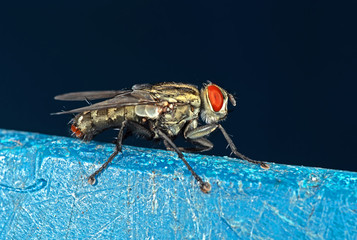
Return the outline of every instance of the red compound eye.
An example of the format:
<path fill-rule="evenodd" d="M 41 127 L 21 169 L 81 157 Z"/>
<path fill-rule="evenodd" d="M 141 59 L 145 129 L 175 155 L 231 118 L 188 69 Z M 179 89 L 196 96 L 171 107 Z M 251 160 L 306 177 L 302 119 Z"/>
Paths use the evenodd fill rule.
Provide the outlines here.
<path fill-rule="evenodd" d="M 223 95 L 219 88 L 218 87 L 214 85 L 210 85 L 209 87 L 208 85 L 208 94 L 209 100 L 211 104 L 214 111 L 217 112 L 222 108 L 223 104 Z"/>

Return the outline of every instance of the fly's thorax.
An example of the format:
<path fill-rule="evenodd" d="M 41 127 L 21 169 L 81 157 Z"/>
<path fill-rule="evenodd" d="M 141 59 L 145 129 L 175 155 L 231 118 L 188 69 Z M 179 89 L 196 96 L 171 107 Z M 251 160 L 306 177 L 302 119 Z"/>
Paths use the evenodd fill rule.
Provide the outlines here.
<path fill-rule="evenodd" d="M 187 122 L 199 117 L 201 102 L 200 94 L 197 88 L 191 85 L 186 84 L 167 83 L 159 85 L 155 85 L 150 91 L 157 103 L 153 104 L 144 104 L 135 106 L 135 113 L 140 117 L 147 119 L 153 120 L 154 126 L 163 130 L 170 136 L 176 136 L 180 132 Z"/>
<path fill-rule="evenodd" d="M 162 114 L 160 118 L 157 122 L 158 127 L 165 129 L 169 136 L 174 136 L 178 135 L 187 122 L 198 118 L 199 116 L 199 108 L 195 108 L 188 104 L 174 104 L 172 111 L 169 111 Z"/>
<path fill-rule="evenodd" d="M 73 124 L 71 127 L 72 132 L 78 137 L 86 140 L 90 140 L 96 135 L 108 128 L 117 127 L 121 126 L 121 123 L 126 119 L 135 121 L 138 117 L 135 115 L 134 106 L 125 106 L 127 107 L 115 108 L 102 109 L 96 110 L 83 112 L 75 116 L 73 120 Z"/>
<path fill-rule="evenodd" d="M 215 84 L 209 83 L 209 84 L 204 86 L 201 90 L 201 94 L 200 92 L 202 102 L 201 111 L 201 117 L 204 122 L 208 123 L 208 124 L 217 122 L 222 120 L 226 117 L 228 113 L 227 108 L 228 98 L 229 96 L 227 92 L 223 89 Z"/>
<path fill-rule="evenodd" d="M 145 106 L 136 106 L 136 112 L 139 116 L 146 117 L 153 120 L 154 127 L 162 129 L 170 136 L 175 136 L 180 132 L 187 122 L 193 119 L 198 118 L 200 110 L 201 102 L 200 93 L 196 86 L 190 84 L 170 82 L 166 82 L 150 86 L 150 94 L 157 104 L 149 107 Z"/>
<path fill-rule="evenodd" d="M 199 107 L 201 103 L 200 93 L 196 86 L 189 84 L 169 82 L 155 85 L 150 89 L 150 93 L 154 99 L 160 102 L 166 101 L 173 104 L 178 103 L 182 103 L 189 104 L 195 107 Z"/>

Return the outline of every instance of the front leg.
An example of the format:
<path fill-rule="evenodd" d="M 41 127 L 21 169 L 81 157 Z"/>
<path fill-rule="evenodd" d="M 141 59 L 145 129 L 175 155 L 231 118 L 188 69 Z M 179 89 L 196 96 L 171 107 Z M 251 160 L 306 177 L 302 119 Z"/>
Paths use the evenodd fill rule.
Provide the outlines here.
<path fill-rule="evenodd" d="M 245 156 L 239 152 L 238 151 L 234 143 L 225 130 L 221 125 L 217 123 L 212 123 L 214 124 L 209 124 L 198 127 L 189 131 L 185 132 L 185 138 L 189 139 L 190 140 L 199 139 L 204 137 L 208 135 L 218 128 L 220 129 L 222 133 L 229 145 L 233 153 L 238 157 L 243 160 L 256 164 L 260 165 L 261 167 L 265 169 L 269 169 L 270 167 L 269 165 L 264 162 L 259 161 L 251 159 Z"/>
<path fill-rule="evenodd" d="M 206 137 L 207 136 L 218 128 L 218 124 L 207 124 L 202 126 L 194 128 L 190 127 L 193 129 L 189 130 L 186 129 L 184 133 L 184 137 L 189 140 L 194 140 Z"/>
<path fill-rule="evenodd" d="M 186 139 L 195 146 L 191 147 L 178 147 L 179 150 L 183 152 L 191 153 L 195 153 L 207 151 L 211 150 L 213 147 L 214 146 L 213 143 L 206 138 L 200 138 L 192 140 Z M 165 146 L 168 151 L 175 151 L 168 143 L 166 140 L 163 141 Z"/>
<path fill-rule="evenodd" d="M 188 141 L 193 144 L 193 147 L 178 147 L 179 150 L 183 152 L 194 153 L 202 152 L 211 150 L 214 146 L 212 142 L 208 140 L 208 139 L 204 137 L 207 136 L 218 127 L 215 125 L 207 125 L 199 127 L 197 127 L 197 120 L 195 119 L 189 122 L 184 129 L 183 134 L 184 138 Z M 163 140 L 165 146 L 168 151 L 175 151 L 168 142 L 164 140 L 164 142 Z"/>

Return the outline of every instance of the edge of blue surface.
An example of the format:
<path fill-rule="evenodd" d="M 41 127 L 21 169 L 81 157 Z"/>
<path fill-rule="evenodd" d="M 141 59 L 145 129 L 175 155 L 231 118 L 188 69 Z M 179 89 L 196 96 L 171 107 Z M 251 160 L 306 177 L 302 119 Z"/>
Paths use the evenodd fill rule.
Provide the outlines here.
<path fill-rule="evenodd" d="M 194 154 L 185 154 L 187 159 L 198 174 L 212 184 L 211 194 L 203 194 L 190 174 L 175 153 L 162 150 L 124 146 L 123 151 L 106 170 L 98 178 L 98 183 L 94 186 L 87 185 L 86 178 L 106 160 L 113 150 L 113 144 L 105 144 L 93 141 L 86 143 L 76 139 L 33 133 L 5 130 L 0 131 L 0 237 L 11 238 L 27 237 L 32 238 L 51 238 L 55 237 L 80 238 L 167 238 L 250 238 L 254 239 L 269 238 L 280 239 L 305 237 L 313 239 L 324 239 L 333 238 L 354 239 L 357 235 L 356 227 L 357 217 L 357 173 L 337 170 L 285 165 L 271 163 L 271 170 L 266 170 L 238 159 Z M 18 226 L 28 226 L 20 231 Z"/>

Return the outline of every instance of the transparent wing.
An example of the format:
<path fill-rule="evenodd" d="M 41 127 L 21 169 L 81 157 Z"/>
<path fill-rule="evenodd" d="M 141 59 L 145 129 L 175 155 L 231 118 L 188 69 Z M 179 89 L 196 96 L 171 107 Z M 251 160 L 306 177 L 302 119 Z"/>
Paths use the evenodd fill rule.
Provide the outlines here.
<path fill-rule="evenodd" d="M 52 115 L 68 114 L 75 113 L 80 113 L 80 112 L 96 110 L 110 108 L 119 108 L 125 106 L 142 105 L 149 104 L 153 104 L 157 103 L 148 92 L 141 90 L 130 90 L 126 91 L 121 91 L 121 93 L 113 98 L 91 105 L 67 111 L 52 113 Z M 79 98 L 79 96 L 75 98 Z"/>
<path fill-rule="evenodd" d="M 111 90 L 107 91 L 88 91 L 78 92 L 74 92 L 58 95 L 54 97 L 55 100 L 68 101 L 76 101 L 95 100 L 100 99 L 111 98 L 116 97 L 114 96 L 124 94 L 132 91 L 130 90 Z"/>
<path fill-rule="evenodd" d="M 147 90 L 151 89 L 153 85 L 151 84 L 143 83 L 145 84 L 135 84 L 132 88 L 132 90 Z"/>

